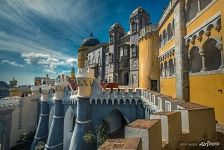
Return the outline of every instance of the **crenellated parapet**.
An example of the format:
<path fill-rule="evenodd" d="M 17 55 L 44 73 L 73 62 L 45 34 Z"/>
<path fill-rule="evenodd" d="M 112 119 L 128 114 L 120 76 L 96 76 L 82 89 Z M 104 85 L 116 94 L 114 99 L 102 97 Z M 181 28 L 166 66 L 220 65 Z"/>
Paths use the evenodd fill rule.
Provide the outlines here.
<path fill-rule="evenodd" d="M 218 145 L 221 143 L 216 142 L 216 125 L 215 120 L 214 109 L 204 106 L 188 102 L 189 103 L 179 104 L 182 106 L 182 110 L 163 112 L 158 112 L 150 115 L 150 119 L 140 119 L 136 120 L 130 124 L 125 127 L 125 138 L 130 138 L 141 137 L 142 141 L 142 145 L 143 149 L 187 149 L 188 143 L 195 143 L 197 147 L 202 146 L 203 142 L 201 141 L 209 141 L 213 142 Z"/>
<path fill-rule="evenodd" d="M 103 89 L 101 93 L 96 95 L 92 95 L 91 100 L 90 98 L 90 103 L 93 104 L 108 104 L 106 105 L 113 104 L 111 105 L 118 104 L 130 104 L 134 102 L 137 106 L 137 103 L 141 101 L 140 97 L 141 91 L 142 90 L 135 88 L 137 89 L 129 88 L 106 88 L 104 91 Z"/>
<path fill-rule="evenodd" d="M 77 96 L 80 97 L 90 97 L 92 93 L 92 85 L 94 78 L 94 69 L 88 68 L 79 68 L 77 77 L 78 85 L 78 91 Z"/>
<path fill-rule="evenodd" d="M 144 107 L 149 108 L 155 112 L 166 111 L 173 111 L 178 109 L 181 108 L 181 104 L 185 103 L 185 101 L 181 99 L 175 98 L 169 97 L 171 96 L 164 95 L 160 93 L 149 90 L 141 90 L 141 97 L 143 104 Z"/>
<path fill-rule="evenodd" d="M 54 87 L 55 93 L 53 99 L 56 100 L 62 100 L 64 96 L 65 89 L 68 85 L 68 78 L 60 77 L 62 78 L 59 78 L 55 79 L 55 83 Z"/>
<path fill-rule="evenodd" d="M 32 92 L 32 95 L 40 94 L 40 86 L 31 86 L 31 88 L 30 88 Z"/>

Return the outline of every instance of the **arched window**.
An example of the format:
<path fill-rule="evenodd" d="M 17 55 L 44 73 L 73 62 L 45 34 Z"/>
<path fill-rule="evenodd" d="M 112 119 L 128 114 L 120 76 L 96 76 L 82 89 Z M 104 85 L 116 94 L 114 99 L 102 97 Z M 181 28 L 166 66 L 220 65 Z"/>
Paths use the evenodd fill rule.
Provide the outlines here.
<path fill-rule="evenodd" d="M 173 33 L 172 29 L 173 31 L 171 24 L 172 23 L 170 23 L 167 28 L 168 40 L 168 41 L 172 38 L 173 34 Z"/>
<path fill-rule="evenodd" d="M 198 0 L 189 0 L 187 4 L 187 7 L 188 11 L 187 9 L 188 17 L 188 21 L 192 20 L 197 14 L 198 12 Z"/>
<path fill-rule="evenodd" d="M 171 77 L 174 73 L 174 68 L 173 59 L 170 59 L 169 62 L 169 74 Z"/>
<path fill-rule="evenodd" d="M 128 72 L 124 74 L 124 85 L 128 85 L 129 83 L 129 73 Z"/>
<path fill-rule="evenodd" d="M 192 47 L 189 54 L 190 56 L 190 69 L 192 73 L 200 72 L 202 68 L 202 60 L 201 56 L 199 52 L 199 48 L 195 46 L 193 47 Z"/>
<path fill-rule="evenodd" d="M 136 75 L 132 75 L 132 83 L 133 85 L 136 81 Z"/>
<path fill-rule="evenodd" d="M 120 57 L 124 56 L 123 55 L 123 48 L 120 48 Z"/>
<path fill-rule="evenodd" d="M 98 64 L 101 64 L 101 59 L 99 55 L 98 58 Z"/>
<path fill-rule="evenodd" d="M 133 44 L 131 45 L 132 57 L 136 57 L 137 55 L 137 49 L 136 45 Z"/>
<path fill-rule="evenodd" d="M 113 35 L 110 35 L 110 44 L 113 44 L 114 39 L 113 41 L 114 37 Z"/>
<path fill-rule="evenodd" d="M 167 33 L 165 29 L 163 32 L 163 44 L 164 46 L 167 41 Z"/>
<path fill-rule="evenodd" d="M 112 76 L 109 76 L 109 83 L 112 82 Z"/>
<path fill-rule="evenodd" d="M 211 38 L 206 41 L 205 42 L 202 48 L 203 48 L 203 49 L 205 53 L 205 67 L 208 71 L 211 70 L 216 70 L 220 67 L 221 63 L 221 50 L 216 47 L 217 42 L 216 40 Z"/>
<path fill-rule="evenodd" d="M 163 46 L 162 41 L 162 35 L 160 35 L 159 38 L 159 44 L 160 48 Z"/>
<path fill-rule="evenodd" d="M 136 32 L 137 30 L 137 23 L 133 22 L 132 25 L 132 32 Z"/>
<path fill-rule="evenodd" d="M 202 10 L 207 6 L 209 6 L 207 5 L 213 1 L 211 0 L 200 0 L 200 9 Z"/>
<path fill-rule="evenodd" d="M 175 24 L 173 19 L 172 24 L 173 36 L 175 35 Z"/>
<path fill-rule="evenodd" d="M 124 48 L 124 56 L 128 56 L 128 49 L 126 48 Z"/>
<path fill-rule="evenodd" d="M 163 77 L 163 63 L 161 63 L 160 68 L 160 76 Z"/>
<path fill-rule="evenodd" d="M 96 59 L 94 55 L 92 61 L 93 64 L 96 63 Z"/>
<path fill-rule="evenodd" d="M 167 65 L 167 61 L 165 61 L 164 64 L 164 77 L 166 77 L 168 73 L 168 70 L 167 72 L 168 68 Z"/>

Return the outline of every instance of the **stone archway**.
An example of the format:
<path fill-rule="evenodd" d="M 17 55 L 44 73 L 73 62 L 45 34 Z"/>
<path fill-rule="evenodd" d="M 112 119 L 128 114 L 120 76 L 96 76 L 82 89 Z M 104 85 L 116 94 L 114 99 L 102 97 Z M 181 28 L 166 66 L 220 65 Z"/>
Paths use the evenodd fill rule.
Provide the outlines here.
<path fill-rule="evenodd" d="M 125 116 L 120 111 L 116 109 L 113 110 L 107 114 L 106 118 L 105 118 L 107 121 L 109 125 L 109 129 L 108 134 L 109 138 L 123 138 L 124 136 L 124 128 L 128 123 L 129 122 Z"/>
<path fill-rule="evenodd" d="M 129 73 L 127 71 L 124 75 L 124 79 L 123 77 L 124 81 L 123 79 L 124 83 L 123 81 L 124 85 L 128 85 L 129 83 Z"/>
<path fill-rule="evenodd" d="M 199 48 L 195 46 L 193 47 L 192 47 L 189 53 L 190 59 L 190 69 L 192 73 L 200 72 L 202 68 L 202 59 L 200 54 L 199 53 Z"/>
<path fill-rule="evenodd" d="M 215 39 L 211 38 L 207 40 L 206 40 L 202 47 L 203 50 L 205 54 L 205 67 L 207 71 L 214 70 L 218 70 L 221 65 L 221 51 L 217 46 L 217 41 Z"/>
<path fill-rule="evenodd" d="M 188 0 L 187 5 L 187 17 L 188 21 L 190 21 L 197 15 L 198 11 L 198 0 Z"/>

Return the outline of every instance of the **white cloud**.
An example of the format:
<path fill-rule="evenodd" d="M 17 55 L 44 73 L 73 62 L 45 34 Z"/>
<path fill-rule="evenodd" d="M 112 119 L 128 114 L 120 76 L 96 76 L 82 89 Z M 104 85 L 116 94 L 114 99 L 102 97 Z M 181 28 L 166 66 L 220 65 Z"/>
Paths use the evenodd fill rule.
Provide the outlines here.
<path fill-rule="evenodd" d="M 21 56 L 28 65 L 39 65 L 43 67 L 45 72 L 50 73 L 56 73 L 55 70 L 59 67 L 70 67 L 74 65 L 77 61 L 77 59 L 73 58 L 58 58 L 52 55 L 34 52 L 29 52 L 31 53 L 22 53 Z"/>
<path fill-rule="evenodd" d="M 5 59 L 0 62 L 3 64 L 7 64 L 18 67 L 23 67 L 24 65 L 16 63 L 16 62 Z"/>

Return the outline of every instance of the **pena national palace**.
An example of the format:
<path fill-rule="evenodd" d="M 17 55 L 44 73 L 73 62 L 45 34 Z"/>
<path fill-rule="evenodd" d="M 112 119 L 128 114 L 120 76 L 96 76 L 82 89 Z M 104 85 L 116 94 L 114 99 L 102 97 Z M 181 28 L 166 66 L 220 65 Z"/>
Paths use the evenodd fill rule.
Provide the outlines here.
<path fill-rule="evenodd" d="M 24 150 L 28 149 L 35 150 L 142 150 L 178 150 L 207 149 L 224 150 L 224 50 L 223 46 L 224 28 L 224 0 L 171 0 L 161 16 L 161 20 L 156 24 L 151 23 L 150 14 L 140 7 L 136 8 L 130 15 L 128 22 L 130 27 L 128 32 L 118 23 L 114 23 L 108 30 L 108 42 L 101 42 L 91 33 L 82 43 L 78 49 L 77 76 L 73 66 L 70 76 L 60 75 L 55 79 L 48 77 L 36 77 L 34 80 L 35 86 L 18 86 L 15 77 L 10 83 L 9 87 L 1 88 L 1 92 L 8 88 L 8 97 L 6 92 L 0 100 L 0 150 Z"/>

